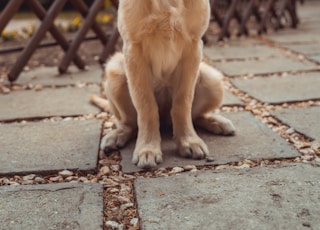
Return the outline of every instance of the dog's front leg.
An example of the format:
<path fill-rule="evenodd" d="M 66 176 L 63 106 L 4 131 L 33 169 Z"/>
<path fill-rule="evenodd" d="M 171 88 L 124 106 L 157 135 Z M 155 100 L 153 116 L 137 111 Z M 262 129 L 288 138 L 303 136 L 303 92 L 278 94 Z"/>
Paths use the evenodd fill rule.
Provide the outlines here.
<path fill-rule="evenodd" d="M 207 146 L 199 136 L 195 132 L 192 121 L 192 105 L 194 97 L 195 87 L 198 75 L 198 71 L 202 54 L 200 43 L 194 42 L 192 46 L 184 54 L 182 59 L 177 69 L 173 92 L 173 97 L 171 114 L 173 125 L 174 136 L 176 140 L 180 155 L 187 157 L 191 157 L 195 159 L 202 159 L 208 154 L 208 150 Z"/>
<path fill-rule="evenodd" d="M 146 168 L 155 167 L 158 163 L 162 162 L 161 141 L 158 108 L 153 90 L 152 79 L 152 74 L 150 64 L 143 56 L 142 48 L 137 44 L 124 45 L 124 51 L 129 89 L 133 104 L 137 112 L 138 134 L 137 140 L 132 160 L 134 164 L 141 168 Z"/>

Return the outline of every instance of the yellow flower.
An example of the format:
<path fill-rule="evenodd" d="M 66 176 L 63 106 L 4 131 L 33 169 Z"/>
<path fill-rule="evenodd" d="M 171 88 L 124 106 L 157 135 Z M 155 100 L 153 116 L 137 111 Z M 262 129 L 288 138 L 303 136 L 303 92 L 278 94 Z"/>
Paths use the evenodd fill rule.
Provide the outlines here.
<path fill-rule="evenodd" d="M 1 34 L 1 38 L 5 41 L 7 41 L 14 40 L 18 38 L 18 32 L 14 30 L 9 31 L 7 30 L 3 30 Z"/>
<path fill-rule="evenodd" d="M 113 18 L 113 15 L 111 14 L 105 14 L 101 15 L 102 14 L 98 15 L 97 20 L 100 24 L 106 24 L 110 22 Z"/>
<path fill-rule="evenodd" d="M 80 17 L 75 17 L 73 20 L 73 24 L 79 27 L 81 25 L 82 21 Z"/>

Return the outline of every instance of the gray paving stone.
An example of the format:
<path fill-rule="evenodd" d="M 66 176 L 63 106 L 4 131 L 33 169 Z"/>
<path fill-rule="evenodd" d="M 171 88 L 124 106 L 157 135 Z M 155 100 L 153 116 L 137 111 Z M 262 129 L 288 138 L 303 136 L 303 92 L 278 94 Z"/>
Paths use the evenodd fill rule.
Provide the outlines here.
<path fill-rule="evenodd" d="M 230 92 L 225 90 L 223 99 L 222 104 L 223 105 L 231 106 L 232 105 L 244 105 L 244 102 L 240 100 L 240 99 Z"/>
<path fill-rule="evenodd" d="M 306 55 L 315 55 L 320 54 L 320 43 L 295 43 L 291 44 L 286 44 L 282 46 L 286 48 L 287 48 L 296 52 Z M 320 32 L 320 29 L 319 30 Z"/>
<path fill-rule="evenodd" d="M 313 56 L 308 57 L 315 61 L 319 63 L 320 63 L 320 55 L 313 55 L 315 56 L 311 55 Z"/>
<path fill-rule="evenodd" d="M 73 85 L 81 83 L 100 83 L 101 81 L 102 70 L 100 66 L 90 66 L 88 70 L 82 71 L 73 66 L 71 66 L 66 74 L 60 75 L 57 67 L 40 67 L 35 69 L 28 72 L 23 72 L 15 83 L 25 85 L 29 84 L 36 85 L 40 84 L 41 85 L 48 86 L 54 85 L 58 86 L 65 85 Z"/>
<path fill-rule="evenodd" d="M 300 26 L 297 30 L 288 30 L 278 31 L 277 33 L 265 35 L 265 37 L 275 42 L 282 43 L 280 44 L 291 43 L 314 43 L 312 42 L 319 43 L 320 41 L 320 33 L 319 29 L 315 28 L 304 28 Z"/>
<path fill-rule="evenodd" d="M 140 178 L 135 181 L 136 196 L 138 204 L 138 210 L 141 221 L 141 226 L 143 230 L 164 229 L 183 229 L 187 230 L 200 229 L 258 229 L 262 230 L 283 229 L 319 229 L 320 223 L 319 217 L 320 213 L 320 184 L 319 180 L 320 174 L 320 168 L 305 164 L 293 164 L 280 167 L 262 167 L 251 169 L 241 170 L 207 171 L 191 173 L 186 173 L 169 177 L 153 178 Z"/>
<path fill-rule="evenodd" d="M 305 135 L 317 140 L 320 140 L 319 116 L 320 114 L 320 106 L 314 106 L 316 107 L 302 108 L 294 108 L 286 109 L 279 111 L 273 113 L 273 115 L 277 117 L 279 119 L 284 123 L 292 127 L 299 132 L 304 134 Z"/>
<path fill-rule="evenodd" d="M 98 86 L 89 86 L 81 88 L 71 87 L 52 89 L 51 88 L 40 90 L 42 91 L 25 90 L 12 92 L 4 95 L 0 95 L 0 104 L 1 108 L 0 113 L 0 120 L 11 120 L 27 118 L 36 118 L 54 116 L 72 116 L 84 114 L 97 113 L 101 110 L 92 105 L 89 100 L 91 95 L 100 93 Z"/>
<path fill-rule="evenodd" d="M 13 123 L 0 125 L 0 174 L 28 173 L 33 172 L 54 172 L 65 169 L 88 171 L 92 171 L 96 169 L 102 124 L 102 122 L 97 120 L 87 120 L 85 121 L 72 121 L 50 122 L 31 122 L 24 124 L 19 124 Z"/>
<path fill-rule="evenodd" d="M 50 230 L 57 229 L 71 229 L 75 230 L 96 229 L 102 229 L 103 221 L 103 199 L 101 195 L 103 190 L 101 185 L 97 184 L 85 184 L 65 183 L 63 184 L 40 185 L 7 187 L 0 187 L 0 229 L 11 230 L 23 230 L 46 229 Z"/>
<path fill-rule="evenodd" d="M 299 101 L 307 100 L 312 99 L 320 99 L 320 92 L 319 88 L 320 82 L 320 71 L 315 73 L 309 73 L 296 75 L 292 76 L 278 77 L 277 76 L 271 77 L 256 77 L 252 79 L 231 79 L 232 82 L 236 87 L 252 96 L 261 101 L 271 103 L 277 103 Z"/>
<path fill-rule="evenodd" d="M 283 72 L 289 71 L 293 71 L 314 70 L 320 68 L 315 65 L 308 63 L 304 63 L 284 57 L 275 57 L 271 58 L 268 58 L 264 60 L 254 60 L 242 61 L 220 62 L 214 62 L 213 65 L 221 71 L 230 76 L 235 76 L 253 74 L 263 74 Z"/>
<path fill-rule="evenodd" d="M 207 144 L 211 155 L 216 160 L 212 162 L 207 162 L 204 160 L 196 160 L 180 157 L 177 152 L 175 143 L 169 134 L 164 135 L 162 140 L 163 162 L 157 166 L 162 167 L 169 168 L 177 166 L 194 165 L 210 165 L 223 164 L 233 162 L 237 162 L 246 159 L 262 159 L 289 158 L 299 156 L 298 152 L 291 146 L 250 114 L 246 112 L 240 112 L 238 113 L 226 113 L 225 116 L 232 120 L 237 130 L 237 135 L 230 137 L 212 135 L 204 131 L 198 130 L 199 134 Z M 131 160 L 135 142 L 133 141 L 120 151 L 122 159 L 121 163 L 123 172 L 128 173 L 140 171 L 139 168 L 132 164 Z"/>
<path fill-rule="evenodd" d="M 232 46 L 218 47 L 220 46 L 206 47 L 204 49 L 204 54 L 209 58 L 212 60 L 235 59 L 257 58 L 262 57 L 268 57 L 281 56 L 281 54 L 277 50 L 267 46 L 261 45 L 257 45 L 247 44 L 249 45 L 234 46 L 230 45 Z"/>

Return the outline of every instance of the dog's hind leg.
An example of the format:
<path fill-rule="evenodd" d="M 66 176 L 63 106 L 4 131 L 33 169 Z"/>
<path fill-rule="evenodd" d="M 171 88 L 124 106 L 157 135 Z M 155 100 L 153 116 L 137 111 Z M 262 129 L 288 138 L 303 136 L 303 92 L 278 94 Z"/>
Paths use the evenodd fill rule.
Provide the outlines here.
<path fill-rule="evenodd" d="M 111 151 L 116 150 L 122 147 L 135 135 L 137 128 L 137 123 L 136 121 L 137 117 L 136 112 L 131 100 L 125 74 L 124 63 L 124 56 L 120 53 L 116 53 L 110 60 L 107 65 L 105 69 L 105 74 L 107 75 L 107 79 L 105 84 L 105 88 L 107 96 L 109 100 L 109 105 L 111 112 L 117 117 L 116 129 L 112 130 L 103 137 L 101 144 L 101 148 L 107 153 Z"/>
<path fill-rule="evenodd" d="M 218 114 L 214 113 L 215 110 L 218 109 L 222 101 L 223 95 L 223 89 L 222 74 L 216 70 L 205 63 L 200 63 L 200 74 L 198 82 L 195 89 L 195 95 L 193 103 L 192 114 L 194 124 L 210 132 L 215 134 L 228 135 L 235 135 L 235 128 L 230 120 Z"/>

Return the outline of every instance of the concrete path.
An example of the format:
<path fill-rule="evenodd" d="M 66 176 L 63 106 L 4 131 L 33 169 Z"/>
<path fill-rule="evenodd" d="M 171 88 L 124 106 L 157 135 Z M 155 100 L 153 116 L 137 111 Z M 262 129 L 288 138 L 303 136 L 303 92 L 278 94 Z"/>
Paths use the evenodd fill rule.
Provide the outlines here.
<path fill-rule="evenodd" d="M 88 71 L 79 71 L 72 67 L 68 75 L 58 76 L 56 68 L 44 67 L 23 73 L 14 86 L 7 85 L 0 97 L 0 198 L 0 229 L 168 229 L 320 229 L 320 182 L 320 135 L 319 131 L 320 99 L 319 89 L 320 69 L 320 20 L 318 16 L 320 3 L 316 1 L 307 1 L 305 6 L 300 7 L 301 23 L 297 30 L 285 30 L 259 37 L 231 41 L 224 45 L 206 46 L 204 52 L 209 63 L 225 74 L 225 96 L 221 110 L 222 114 L 232 120 L 237 129 L 236 136 L 226 137 L 211 135 L 201 130 L 197 130 L 209 147 L 210 159 L 197 161 L 179 157 L 171 133 L 163 133 L 162 147 L 165 161 L 152 171 L 142 171 L 131 163 L 134 140 L 121 150 L 119 155 L 103 156 L 99 150 L 101 138 L 113 127 L 114 118 L 90 104 L 90 94 L 99 94 L 102 72 L 100 66 L 92 66 Z"/>

